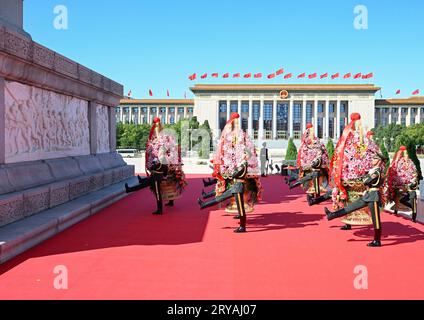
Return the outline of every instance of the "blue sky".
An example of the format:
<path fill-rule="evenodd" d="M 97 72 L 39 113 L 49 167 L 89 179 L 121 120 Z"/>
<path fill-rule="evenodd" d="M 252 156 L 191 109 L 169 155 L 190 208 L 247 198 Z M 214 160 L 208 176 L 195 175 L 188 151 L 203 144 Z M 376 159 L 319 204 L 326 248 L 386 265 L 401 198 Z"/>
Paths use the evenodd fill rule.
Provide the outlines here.
<path fill-rule="evenodd" d="M 166 89 L 170 90 L 171 98 L 183 98 L 185 91 L 190 98 L 189 86 L 195 83 L 285 83 L 282 78 L 271 80 L 227 79 L 187 80 L 191 73 L 234 73 L 261 72 L 267 75 L 283 67 L 287 73 L 321 73 L 374 72 L 374 79 L 370 81 L 383 88 L 382 97 L 392 97 L 397 89 L 403 90 L 401 96 L 409 96 L 417 88 L 424 92 L 424 0 L 391 1 L 371 0 L 299 0 L 295 1 L 277 0 L 178 0 L 117 0 L 25 0 L 24 27 L 36 41 L 123 84 L 127 93 L 131 88 L 134 98 L 148 98 L 148 90 L 152 89 L 155 97 L 166 97 Z M 56 30 L 53 26 L 54 16 L 53 9 L 58 3 L 68 7 L 69 30 Z M 354 7 L 360 4 L 368 7 L 368 30 L 357 30 L 353 27 Z M 295 79 L 286 83 L 367 83 L 363 81 L 301 80 Z"/>

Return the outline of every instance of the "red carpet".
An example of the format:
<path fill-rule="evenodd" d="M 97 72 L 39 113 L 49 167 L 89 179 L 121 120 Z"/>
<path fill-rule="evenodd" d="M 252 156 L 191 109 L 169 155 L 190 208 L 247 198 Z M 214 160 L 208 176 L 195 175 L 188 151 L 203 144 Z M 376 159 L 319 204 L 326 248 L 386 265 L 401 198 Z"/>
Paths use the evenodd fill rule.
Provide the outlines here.
<path fill-rule="evenodd" d="M 235 234 L 231 231 L 238 223 L 222 210 L 200 211 L 195 200 L 201 191 L 201 179 L 197 176 L 190 176 L 189 187 L 174 208 L 166 210 L 164 216 L 151 216 L 155 203 L 148 189 L 134 194 L 38 246 L 0 267 L 0 299 L 296 299 L 424 299 L 424 279 L 422 272 L 424 265 L 424 226 L 383 212 L 383 248 L 369 248 L 365 246 L 372 236 L 372 229 L 357 227 L 350 231 L 339 231 L 339 221 L 328 222 L 324 219 L 323 206 L 308 207 L 303 193 L 298 190 L 289 192 L 279 176 L 262 179 L 265 189 L 264 200 L 248 218 L 248 234 Z M 53 285 L 55 275 L 52 270 L 58 265 L 65 265 L 69 273 L 69 290 L 56 290 Z M 368 268 L 368 290 L 356 290 L 353 284 L 355 276 L 354 267 L 362 264 Z"/>

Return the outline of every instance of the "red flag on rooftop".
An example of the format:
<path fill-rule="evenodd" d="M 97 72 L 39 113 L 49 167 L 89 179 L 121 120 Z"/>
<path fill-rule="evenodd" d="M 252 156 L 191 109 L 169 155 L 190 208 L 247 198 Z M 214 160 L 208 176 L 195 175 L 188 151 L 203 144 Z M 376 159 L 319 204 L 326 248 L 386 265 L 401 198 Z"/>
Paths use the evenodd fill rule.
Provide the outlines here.
<path fill-rule="evenodd" d="M 131 96 L 132 92 L 130 89 L 127 95 L 129 98 Z"/>
<path fill-rule="evenodd" d="M 171 96 L 170 95 L 170 93 L 168 89 L 167 91 L 167 97 Z"/>
<path fill-rule="evenodd" d="M 282 68 L 276 71 L 276 75 L 280 75 L 284 73 L 284 69 Z"/>
<path fill-rule="evenodd" d="M 396 92 L 396 95 L 398 95 L 402 92 L 401 91 L 399 88 Z"/>
<path fill-rule="evenodd" d="M 365 75 L 362 76 L 363 79 L 368 79 L 373 77 L 373 73 L 372 72 Z"/>
<path fill-rule="evenodd" d="M 215 78 L 219 77 L 218 76 L 218 73 L 212 73 L 212 75 L 211 76 Z"/>
<path fill-rule="evenodd" d="M 362 73 L 358 73 L 354 75 L 354 79 L 360 79 L 362 77 Z"/>
<path fill-rule="evenodd" d="M 315 73 L 308 75 L 309 80 L 310 79 L 313 79 L 317 77 L 317 73 Z"/>
<path fill-rule="evenodd" d="M 305 73 L 301 73 L 303 74 L 298 75 L 298 78 L 305 78 L 306 74 Z"/>
<path fill-rule="evenodd" d="M 418 95 L 420 91 L 419 90 L 418 88 L 417 90 L 416 90 L 411 94 L 414 95 Z"/>
<path fill-rule="evenodd" d="M 338 73 L 334 74 L 330 77 L 333 79 L 339 78 L 340 74 Z"/>
<path fill-rule="evenodd" d="M 254 76 L 254 78 L 262 78 L 262 73 L 256 73 Z"/>
<path fill-rule="evenodd" d="M 285 79 L 293 78 L 292 77 L 292 73 L 289 73 L 285 75 L 284 78 Z"/>
<path fill-rule="evenodd" d="M 194 80 L 197 78 L 197 74 L 195 73 L 193 73 L 193 74 L 189 76 L 189 80 L 193 81 Z"/>
<path fill-rule="evenodd" d="M 328 77 L 328 73 L 325 73 L 320 76 L 321 79 L 326 78 Z"/>
<path fill-rule="evenodd" d="M 225 73 L 223 76 L 223 78 L 228 78 L 229 77 L 229 73 Z"/>
<path fill-rule="evenodd" d="M 233 78 L 240 78 L 241 75 L 239 74 L 241 73 L 237 73 L 233 75 Z"/>
<path fill-rule="evenodd" d="M 269 74 L 267 77 L 268 79 L 272 79 L 275 78 L 276 74 L 275 76 L 275 73 L 271 73 L 273 74 Z"/>
<path fill-rule="evenodd" d="M 252 74 L 250 73 L 248 73 L 244 75 L 244 78 L 251 78 Z"/>
<path fill-rule="evenodd" d="M 149 96 L 153 96 L 153 93 L 151 89 L 149 89 Z"/>
<path fill-rule="evenodd" d="M 351 77 L 351 73 L 346 73 L 348 74 L 345 74 L 343 78 L 346 79 L 350 78 Z"/>
<path fill-rule="evenodd" d="M 207 78 L 207 73 L 206 73 L 202 75 L 201 78 L 202 79 L 203 79 Z"/>

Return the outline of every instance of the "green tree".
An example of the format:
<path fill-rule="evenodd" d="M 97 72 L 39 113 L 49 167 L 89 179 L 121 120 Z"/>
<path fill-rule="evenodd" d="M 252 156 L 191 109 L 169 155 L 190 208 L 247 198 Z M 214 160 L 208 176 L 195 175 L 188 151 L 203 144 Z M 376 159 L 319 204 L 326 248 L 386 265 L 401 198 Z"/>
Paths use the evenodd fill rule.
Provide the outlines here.
<path fill-rule="evenodd" d="M 288 142 L 288 146 L 287 148 L 285 160 L 296 160 L 297 158 L 297 149 L 294 143 L 292 138 L 290 138 Z"/>
<path fill-rule="evenodd" d="M 335 147 L 334 146 L 333 140 L 330 138 L 327 143 L 326 147 L 328 154 L 330 162 L 332 158 L 332 155 L 333 157 Z"/>

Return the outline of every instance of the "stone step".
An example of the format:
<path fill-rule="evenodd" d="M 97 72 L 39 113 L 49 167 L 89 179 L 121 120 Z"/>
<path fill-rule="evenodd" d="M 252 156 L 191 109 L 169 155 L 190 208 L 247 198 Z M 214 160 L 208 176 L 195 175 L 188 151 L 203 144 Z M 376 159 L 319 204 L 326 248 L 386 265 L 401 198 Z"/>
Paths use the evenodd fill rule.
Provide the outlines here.
<path fill-rule="evenodd" d="M 126 196 L 124 185 L 126 182 L 131 185 L 137 184 L 137 177 L 131 177 L 131 178 L 73 200 L 64 204 L 45 211 L 2 227 L 0 227 L 0 264 L 5 262 L 77 223 Z"/>

